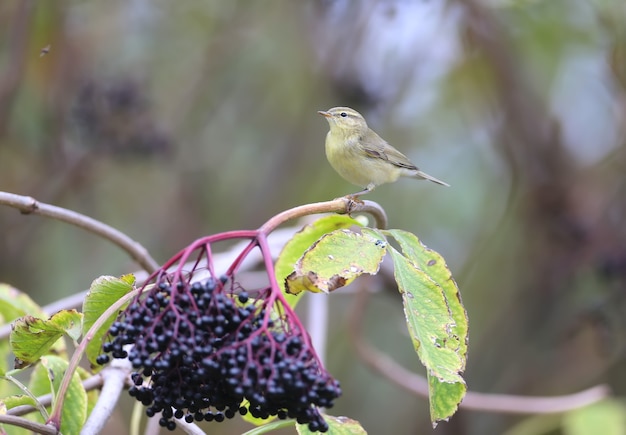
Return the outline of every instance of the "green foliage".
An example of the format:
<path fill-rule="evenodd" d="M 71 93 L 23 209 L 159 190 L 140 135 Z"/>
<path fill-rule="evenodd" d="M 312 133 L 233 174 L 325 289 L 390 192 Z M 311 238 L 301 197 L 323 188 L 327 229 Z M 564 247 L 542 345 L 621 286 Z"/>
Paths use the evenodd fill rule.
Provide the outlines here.
<path fill-rule="evenodd" d="M 363 428 L 358 421 L 345 417 L 336 417 L 328 415 L 324 415 L 325 420 L 329 425 L 328 435 L 366 435 L 367 433 Z M 296 428 L 299 435 L 312 435 L 318 432 L 311 432 L 306 425 L 296 425 Z"/>
<path fill-rule="evenodd" d="M 623 401 L 608 399 L 582 408 L 571 411 L 565 414 L 563 421 L 563 431 L 564 435 L 585 435 L 589 434 L 620 435 L 626 433 L 626 406 Z"/>
<path fill-rule="evenodd" d="M 9 366 L 9 362 L 7 357 L 10 352 L 10 344 L 6 341 L 0 341 L 0 376 L 4 376 L 10 369 Z M 2 385 L 0 383 L 0 398 L 5 392 Z"/>
<path fill-rule="evenodd" d="M 0 410 L 8 410 L 17 406 L 26 405 L 36 406 L 36 402 L 33 398 L 27 395 L 21 394 L 4 397 L 0 399 Z"/>
<path fill-rule="evenodd" d="M 286 289 L 285 278 L 291 274 L 294 269 L 294 265 L 316 241 L 326 234 L 338 229 L 348 228 L 361 225 L 357 220 L 345 215 L 331 215 L 320 218 L 313 223 L 305 226 L 288 241 L 283 248 L 275 264 L 275 275 L 284 292 Z M 286 293 L 286 297 L 291 306 L 295 306 L 302 295 L 302 294 L 297 295 Z"/>
<path fill-rule="evenodd" d="M 135 279 L 133 275 L 126 275 L 119 278 L 108 276 L 102 276 L 93 281 L 87 294 L 83 304 L 83 334 L 86 334 L 96 321 L 111 305 L 133 289 Z M 96 359 L 101 352 L 102 338 L 110 326 L 115 321 L 116 314 L 110 316 L 94 334 L 86 349 L 86 354 L 95 371 L 101 367 L 96 364 Z"/>
<path fill-rule="evenodd" d="M 305 290 L 328 293 L 348 284 L 363 273 L 376 274 L 385 254 L 386 243 L 365 234 L 356 233 L 348 230 L 336 230 L 323 236 L 310 247 L 304 253 L 295 264 L 295 270 L 285 279 L 286 291 L 296 295 Z"/>
<path fill-rule="evenodd" d="M 466 386 L 462 374 L 465 368 L 467 352 L 468 328 L 467 314 L 462 304 L 458 288 L 444 260 L 439 254 L 423 245 L 415 235 L 401 230 L 382 231 L 364 228 L 359 233 L 344 229 L 338 229 L 323 235 L 309 247 L 295 263 L 294 270 L 286 279 L 287 292 L 299 293 L 305 290 L 313 292 L 329 292 L 348 284 L 363 273 L 376 274 L 386 253 L 390 253 L 394 263 L 394 275 L 402 296 L 408 329 L 418 356 L 428 371 L 431 419 L 434 424 L 453 415 L 466 392 Z M 392 237 L 400 246 L 400 251 L 388 244 L 386 237 Z"/>
<path fill-rule="evenodd" d="M 87 418 L 87 410 L 88 404 L 86 392 L 82 384 L 78 373 L 74 373 L 69 386 L 61 414 L 61 424 L 60 429 L 61 433 L 74 434 L 80 433 L 80 431 Z M 38 367 L 36 380 L 37 384 L 38 395 L 48 393 L 52 393 L 54 400 L 58 400 L 57 393 L 68 366 L 68 362 L 63 358 L 52 355 L 47 355 L 41 358 L 41 363 Z"/>
<path fill-rule="evenodd" d="M 294 426 L 295 422 L 292 420 L 276 420 L 269 423 L 263 425 L 252 429 L 244 433 L 243 435 L 260 435 L 272 432 L 272 431 L 277 430 L 283 428 L 288 428 Z"/>
<path fill-rule="evenodd" d="M 10 339 L 10 343 L 16 358 L 15 364 L 18 369 L 36 361 L 43 355 L 49 352 L 58 340 L 65 334 L 76 341 L 80 337 L 82 314 L 74 310 L 63 310 L 56 313 L 46 320 L 28 315 L 20 318 L 13 323 Z"/>
<path fill-rule="evenodd" d="M 90 414 L 97 402 L 100 395 L 99 389 L 93 389 L 86 392 L 87 398 L 87 415 L 91 415 Z M 76 371 L 81 381 L 84 381 L 92 376 L 92 373 L 82 367 L 77 367 Z"/>
<path fill-rule="evenodd" d="M 337 417 L 324 414 L 324 420 L 328 423 L 329 429 L 326 433 L 328 435 L 364 435 L 368 433 L 363 428 L 358 421 L 345 417 Z M 246 432 L 242 435 L 260 435 L 270 433 L 275 430 L 295 426 L 296 430 L 299 435 L 310 435 L 320 433 L 318 432 L 311 432 L 306 425 L 297 424 L 292 420 L 277 420 L 258 427 Z"/>
<path fill-rule="evenodd" d="M 466 386 L 461 374 L 465 369 L 467 352 L 468 330 L 467 314 L 462 304 L 458 288 L 443 258 L 436 252 L 423 245 L 415 235 L 402 230 L 390 230 L 382 233 L 390 235 L 400 244 L 402 253 L 390 247 L 390 251 L 394 264 L 395 276 L 402 294 L 406 319 L 415 348 L 422 362 L 428 368 L 431 420 L 435 422 L 449 418 L 456 410 L 466 391 Z"/>
<path fill-rule="evenodd" d="M 7 367 L 2 365 L 0 375 L 17 374 L 24 367 L 34 364 L 27 389 L 31 396 L 9 393 L 16 389 L 7 389 L 8 382 L 2 382 L 3 397 L 0 403 L 0 408 L 6 410 L 22 405 L 37 405 L 33 397 L 52 393 L 54 402 L 59 399 L 57 392 L 68 368 L 65 346 L 62 338 L 65 334 L 76 343 L 101 314 L 109 306 L 133 288 L 134 277 L 129 275 L 121 278 L 103 277 L 96 280 L 84 303 L 84 312 L 88 314 L 83 322 L 83 314 L 73 310 L 61 310 L 48 318 L 41 308 L 26 295 L 9 286 L 0 286 L 0 297 L 5 301 L 0 305 L 3 317 L 12 318 L 19 316 L 13 323 L 8 342 L 0 343 L 1 358 L 4 363 L 10 351 L 16 356 L 15 363 L 16 369 L 9 372 Z M 61 433 L 79 433 L 86 420 L 89 411 L 94 407 L 98 397 L 98 391 L 86 392 L 81 382 L 93 374 L 82 368 L 78 367 L 72 375 L 61 412 Z M 89 343 L 97 353 L 101 345 L 101 334 Z M 48 419 L 48 415 L 35 415 L 28 417 L 43 424 Z M 11 433 L 20 434 L 28 432 L 18 428 L 11 428 Z"/>
<path fill-rule="evenodd" d="M 26 294 L 9 285 L 0 283 L 0 321 L 9 322 L 17 318 L 28 314 L 35 317 L 46 318 L 47 314 Z"/>

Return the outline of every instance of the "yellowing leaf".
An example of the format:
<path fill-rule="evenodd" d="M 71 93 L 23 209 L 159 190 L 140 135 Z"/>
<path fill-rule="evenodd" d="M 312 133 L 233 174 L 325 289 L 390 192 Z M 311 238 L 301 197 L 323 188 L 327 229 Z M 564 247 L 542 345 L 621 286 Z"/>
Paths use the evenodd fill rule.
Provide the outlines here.
<path fill-rule="evenodd" d="M 49 316 L 42 310 L 40 306 L 33 301 L 28 295 L 7 284 L 0 283 L 0 317 L 4 318 L 4 321 L 8 323 L 18 318 L 26 315 L 30 315 L 35 317 L 44 318 Z"/>
<path fill-rule="evenodd" d="M 296 263 L 294 272 L 289 275 L 285 281 L 285 285 L 288 293 L 297 294 L 305 290 L 313 292 L 323 292 L 327 293 L 348 284 L 363 273 L 376 274 L 386 252 L 386 241 L 367 235 L 343 229 L 326 234 L 305 251 L 304 255 Z"/>
<path fill-rule="evenodd" d="M 82 314 L 74 310 L 61 310 L 46 320 L 30 316 L 25 316 L 17 320 L 13 323 L 10 338 L 11 347 L 16 357 L 15 368 L 21 368 L 33 363 L 50 350 L 57 340 L 65 334 L 67 334 L 73 338 L 79 334 L 82 317 Z"/>
<path fill-rule="evenodd" d="M 468 330 L 467 316 L 457 287 L 445 262 L 439 254 L 423 245 L 415 235 L 401 230 L 378 231 L 364 228 L 364 233 L 382 236 L 382 234 L 391 236 L 400 244 L 401 252 L 393 248 L 388 249 L 394 262 L 394 276 L 401 292 L 408 329 L 418 356 L 428 371 L 428 377 L 431 419 L 434 425 L 439 421 L 448 419 L 455 412 L 466 391 L 466 385 L 461 375 L 466 365 Z"/>
<path fill-rule="evenodd" d="M 438 253 L 422 244 L 414 234 L 400 230 L 390 230 L 385 233 L 390 234 L 400 245 L 404 256 L 411 260 L 418 268 L 426 273 L 430 279 L 434 281 L 442 291 L 451 317 L 450 328 L 448 332 L 452 339 L 446 342 L 448 346 L 458 352 L 462 358 L 460 370 L 464 370 L 467 353 L 468 335 L 468 320 L 466 311 L 462 304 L 461 297 L 458 287 L 443 257 Z"/>
<path fill-rule="evenodd" d="M 311 224 L 307 225 L 300 231 L 294 235 L 292 239 L 287 242 L 279 256 L 275 264 L 275 274 L 277 281 L 282 287 L 283 291 L 286 291 L 285 284 L 285 280 L 294 269 L 296 263 L 312 245 L 324 235 L 341 228 L 347 228 L 361 225 L 358 221 L 346 215 L 337 215 L 335 214 L 322 217 Z M 296 305 L 303 293 L 296 295 L 286 293 L 286 298 L 292 307 Z"/>

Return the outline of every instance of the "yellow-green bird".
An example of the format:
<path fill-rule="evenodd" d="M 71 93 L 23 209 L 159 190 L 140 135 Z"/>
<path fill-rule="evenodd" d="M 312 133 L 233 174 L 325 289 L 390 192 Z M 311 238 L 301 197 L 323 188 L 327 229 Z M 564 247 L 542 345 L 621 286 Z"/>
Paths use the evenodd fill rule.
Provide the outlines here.
<path fill-rule="evenodd" d="M 379 135 L 369 128 L 363 116 L 353 109 L 346 107 L 336 107 L 325 111 L 317 111 L 327 119 L 331 129 L 326 136 L 325 149 L 327 158 L 332 167 L 345 179 L 351 183 L 365 188 L 351 196 L 358 196 L 369 192 L 379 185 L 396 181 L 400 176 L 422 179 L 426 179 L 449 188 L 448 184 L 419 170 L 407 157 L 385 141 Z"/>

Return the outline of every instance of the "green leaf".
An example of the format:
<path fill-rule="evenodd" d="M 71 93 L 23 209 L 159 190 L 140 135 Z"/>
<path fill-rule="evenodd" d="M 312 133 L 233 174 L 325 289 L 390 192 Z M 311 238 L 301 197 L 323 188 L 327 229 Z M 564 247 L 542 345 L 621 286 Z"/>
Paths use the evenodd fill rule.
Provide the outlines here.
<path fill-rule="evenodd" d="M 443 382 L 436 377 L 428 374 L 430 413 L 434 427 L 440 421 L 447 421 L 456 411 L 467 390 L 466 384 L 462 382 L 449 383 Z"/>
<path fill-rule="evenodd" d="M 388 248 L 394 263 L 394 275 L 402 295 L 406 320 L 410 335 L 419 358 L 428 370 L 431 419 L 435 426 L 438 421 L 445 420 L 454 414 L 466 391 L 466 386 L 461 374 L 465 368 L 467 351 L 468 324 L 466 312 L 461 302 L 459 291 L 442 257 L 420 243 L 418 238 L 412 234 L 401 230 L 378 231 L 364 228 L 363 233 L 378 235 L 385 234 L 393 237 L 400 245 L 402 253 L 392 247 Z"/>
<path fill-rule="evenodd" d="M 28 389 L 33 396 L 39 396 L 47 394 L 51 392 L 51 387 L 47 375 L 46 370 L 42 365 L 38 364 L 33 367 L 28 386 Z M 14 398 L 4 398 L 3 400 L 9 399 L 10 406 L 7 408 L 12 408 L 21 405 L 34 405 L 32 399 L 27 396 L 21 396 L 15 395 Z M 5 428 L 11 428 L 5 432 L 13 435 L 32 435 L 31 431 L 13 426 L 5 426 Z M 39 423 L 45 423 L 45 420 L 39 412 L 33 412 L 23 417 Z M 3 404 L 0 401 L 0 413 L 2 413 Z M 13 385 L 11 382 L 1 382 L 4 384 Z M 5 433 L 1 431 L 2 427 L 0 424 L 0 433 Z"/>
<path fill-rule="evenodd" d="M 53 345 L 65 334 L 75 338 L 79 332 L 82 318 L 82 314 L 74 310 L 62 310 L 45 320 L 31 316 L 26 316 L 19 319 L 14 322 L 10 336 L 10 341 L 12 349 L 16 357 L 16 367 L 21 368 L 36 361 L 43 355 L 49 352 Z"/>
<path fill-rule="evenodd" d="M 112 304 L 132 290 L 135 280 L 133 275 L 126 275 L 120 278 L 109 276 L 102 276 L 93 281 L 83 303 L 83 334 L 86 334 L 96 321 Z M 102 352 L 102 340 L 104 335 L 114 321 L 117 315 L 112 315 L 94 335 L 92 340 L 88 344 L 86 348 L 86 356 L 91 363 L 95 370 L 100 367 L 96 364 L 96 359 Z"/>
<path fill-rule="evenodd" d="M 518 435 L 551 434 L 559 434 L 563 435 L 562 426 L 563 414 L 537 414 L 535 415 L 529 416 L 521 420 L 512 426 L 507 428 L 503 433 L 503 435 Z"/>
<path fill-rule="evenodd" d="M 430 373 L 445 382 L 457 382 L 462 381 L 459 371 L 463 368 L 464 362 L 454 349 L 446 343 L 451 339 L 449 332 L 453 321 L 448 309 L 442 290 L 426 273 L 419 269 L 409 260 L 392 247 L 390 249 L 395 268 L 394 274 L 403 298 L 405 315 L 410 334 L 419 357 L 423 364 L 428 368 Z"/>
<path fill-rule="evenodd" d="M 565 414 L 563 421 L 563 430 L 565 435 L 584 435 L 588 434 L 619 435 L 626 433 L 626 407 L 623 402 L 613 399 L 607 399 L 588 406 L 571 411 Z"/>
<path fill-rule="evenodd" d="M 286 291 L 285 282 L 285 278 L 293 272 L 296 262 L 302 257 L 306 250 L 324 235 L 338 229 L 347 228 L 354 226 L 361 226 L 360 222 L 346 215 L 341 215 L 333 214 L 321 218 L 310 224 L 305 226 L 302 230 L 295 234 L 293 238 L 286 243 L 275 264 L 275 276 L 284 293 Z M 290 305 L 295 306 L 302 295 L 293 295 L 286 293 L 285 296 Z"/>
<path fill-rule="evenodd" d="M 358 421 L 345 417 L 338 417 L 327 415 L 323 415 L 324 419 L 329 424 L 329 430 L 324 434 L 331 435 L 367 435 L 367 433 Z M 296 427 L 298 434 L 303 435 L 319 434 L 319 432 L 311 432 L 306 424 L 298 424 Z"/>
<path fill-rule="evenodd" d="M 458 287 L 443 257 L 437 252 L 423 245 L 414 234 L 401 230 L 390 230 L 385 232 L 393 237 L 400 245 L 404 256 L 411 260 L 417 267 L 423 271 L 443 290 L 448 308 L 453 320 L 450 325 L 450 334 L 454 339 L 446 342 L 450 347 L 457 350 L 462 359 L 461 371 L 465 369 L 468 340 L 468 320 L 467 313 L 462 303 Z"/>
<path fill-rule="evenodd" d="M 26 405 L 36 406 L 36 402 L 30 397 L 26 395 L 21 394 L 17 395 L 13 395 L 0 399 L 0 407 L 6 410 L 11 409 L 17 406 Z"/>
<path fill-rule="evenodd" d="M 267 424 L 272 421 L 277 417 L 271 416 L 266 419 L 263 419 L 252 416 L 250 412 L 245 413 L 241 418 L 245 421 L 256 426 L 262 426 Z M 244 407 L 249 410 L 249 401 L 244 399 L 240 405 L 240 407 Z"/>
<path fill-rule="evenodd" d="M 279 419 L 263 425 L 254 428 L 241 435 L 260 435 L 268 433 L 278 429 L 292 427 L 296 424 L 294 420 L 281 420 Z"/>
<path fill-rule="evenodd" d="M 4 318 L 4 322 L 8 323 L 20 317 L 27 315 L 42 318 L 47 318 L 48 314 L 43 311 L 40 306 L 33 301 L 28 295 L 7 284 L 0 284 L 0 316 Z"/>
<path fill-rule="evenodd" d="M 42 365 L 38 364 L 33 367 L 33 369 L 29 380 L 28 387 L 29 391 L 35 396 L 38 397 L 53 392 L 47 375 L 46 369 Z"/>
<path fill-rule="evenodd" d="M 4 376 L 10 370 L 9 363 L 9 357 L 11 350 L 9 342 L 3 339 L 0 343 L 0 376 Z M 0 396 L 4 395 L 3 394 L 3 390 L 1 385 L 0 388 Z"/>
<path fill-rule="evenodd" d="M 61 413 L 61 419 L 60 432 L 64 434 L 78 434 L 85 422 L 87 417 L 87 394 L 81 382 L 79 375 L 75 372 L 72 377 L 63 405 Z M 47 355 L 41 358 L 41 365 L 46 369 L 47 377 L 53 393 L 54 401 L 59 399 L 56 394 L 60 387 L 64 375 L 68 367 L 68 362 L 59 357 L 51 355 Z"/>
<path fill-rule="evenodd" d="M 49 317 L 47 313 L 26 294 L 7 284 L 0 284 L 0 318 L 6 323 L 11 322 L 21 317 L 28 316 L 40 319 L 45 319 Z M 4 346 L 0 346 L 0 375 L 6 373 L 9 368 L 7 364 L 7 359 L 3 357 L 4 351 Z M 52 344 L 52 350 L 60 355 L 66 351 L 65 341 L 60 340 Z"/>
<path fill-rule="evenodd" d="M 364 234 L 357 233 L 344 229 L 340 229 L 324 235 L 308 249 L 296 263 L 294 272 L 289 275 L 285 281 L 288 293 L 297 294 L 305 290 L 316 292 L 331 292 L 348 284 L 363 273 L 376 274 L 386 252 L 387 241 Z"/>
<path fill-rule="evenodd" d="M 100 391 L 97 389 L 92 389 L 86 392 L 87 396 L 87 415 L 90 415 L 94 407 L 98 400 Z M 90 372 L 83 368 L 79 366 L 76 372 L 79 375 L 81 382 L 93 376 Z"/>

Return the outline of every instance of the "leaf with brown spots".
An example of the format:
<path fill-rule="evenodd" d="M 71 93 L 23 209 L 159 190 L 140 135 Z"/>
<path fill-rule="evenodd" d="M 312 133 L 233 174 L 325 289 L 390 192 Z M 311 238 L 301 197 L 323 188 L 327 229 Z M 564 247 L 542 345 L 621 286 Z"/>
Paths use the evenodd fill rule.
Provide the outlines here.
<path fill-rule="evenodd" d="M 461 301 L 459 290 L 442 256 L 423 245 L 414 234 L 400 230 L 379 231 L 363 228 L 364 233 L 380 237 L 389 236 L 395 239 L 400 246 L 400 250 L 390 247 L 389 251 L 394 263 L 394 275 L 402 296 L 407 326 L 418 356 L 428 371 L 429 391 L 431 418 L 435 426 L 438 421 L 448 419 L 456 410 L 466 391 L 466 386 L 462 376 L 466 363 L 468 331 L 467 315 Z"/>
<path fill-rule="evenodd" d="M 334 231 L 323 236 L 309 248 L 305 252 L 301 258 L 296 262 L 295 269 L 285 280 L 285 285 L 287 292 L 296 295 L 304 291 L 329 293 L 348 284 L 363 273 L 376 274 L 386 252 L 386 242 L 378 238 L 344 229 Z"/>

